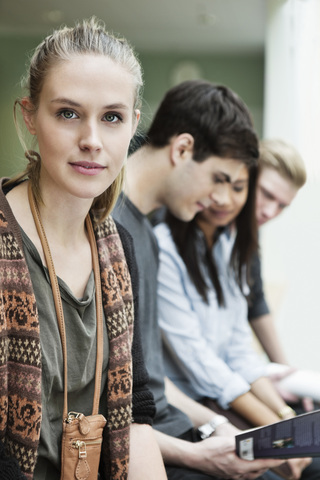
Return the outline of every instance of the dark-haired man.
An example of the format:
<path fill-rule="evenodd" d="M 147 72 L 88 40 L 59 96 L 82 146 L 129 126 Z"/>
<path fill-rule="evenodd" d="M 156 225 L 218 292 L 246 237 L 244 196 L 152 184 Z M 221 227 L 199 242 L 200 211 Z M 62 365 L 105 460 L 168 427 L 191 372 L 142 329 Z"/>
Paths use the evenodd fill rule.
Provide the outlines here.
<path fill-rule="evenodd" d="M 187 221 L 211 203 L 213 199 L 222 194 L 226 184 L 225 179 L 235 182 L 239 173 L 240 159 L 255 165 L 258 157 L 258 142 L 247 108 L 239 97 L 228 88 L 203 81 L 189 81 L 179 85 L 168 91 L 158 109 L 147 134 L 147 140 L 128 160 L 125 189 L 116 206 L 114 217 L 127 228 L 133 237 L 139 271 L 139 308 L 142 342 L 146 364 L 150 377 L 149 386 L 154 395 L 157 409 L 154 426 L 167 471 L 169 480 L 208 480 L 214 478 L 252 479 L 262 475 L 268 468 L 279 466 L 280 460 L 256 460 L 251 463 L 236 457 L 234 435 L 236 430 L 227 420 L 181 394 L 181 411 L 168 403 L 165 390 L 165 381 L 160 334 L 157 318 L 157 287 L 158 247 L 148 216 L 155 209 L 165 206 L 180 219 Z M 299 478 L 301 469 L 297 468 L 294 478 Z M 198 431 L 193 427 L 202 427 Z M 170 389 L 175 387 L 169 383 Z M 182 409 L 189 414 L 182 413 Z"/>

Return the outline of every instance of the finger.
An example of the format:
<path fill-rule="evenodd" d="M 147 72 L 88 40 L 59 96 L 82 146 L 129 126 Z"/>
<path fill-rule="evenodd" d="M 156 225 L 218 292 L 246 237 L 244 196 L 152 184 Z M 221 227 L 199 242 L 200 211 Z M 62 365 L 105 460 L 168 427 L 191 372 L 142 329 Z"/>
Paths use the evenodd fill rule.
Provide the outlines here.
<path fill-rule="evenodd" d="M 247 480 L 253 480 L 257 478 L 262 476 L 268 469 L 265 469 L 261 470 L 249 473 L 243 476 L 244 479 Z"/>
<path fill-rule="evenodd" d="M 309 412 L 313 410 L 314 410 L 314 403 L 312 398 L 310 397 L 304 397 L 302 400 L 303 407 L 305 411 L 305 412 Z"/>

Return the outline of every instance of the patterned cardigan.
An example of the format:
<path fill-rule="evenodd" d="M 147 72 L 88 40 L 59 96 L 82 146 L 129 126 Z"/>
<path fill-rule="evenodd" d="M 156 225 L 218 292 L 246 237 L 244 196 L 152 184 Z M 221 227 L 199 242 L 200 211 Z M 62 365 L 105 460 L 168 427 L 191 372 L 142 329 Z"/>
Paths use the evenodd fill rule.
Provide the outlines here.
<path fill-rule="evenodd" d="M 41 425 L 41 357 L 39 323 L 37 308 L 31 280 L 24 254 L 20 228 L 15 219 L 5 196 L 2 178 L 0 188 L 0 441 L 0 469 L 4 480 L 25 478 L 32 480 L 35 465 Z M 133 311 L 137 312 L 138 291 L 137 268 L 134 257 L 132 241 L 128 232 L 109 217 L 106 221 L 99 225 L 92 219 L 98 248 L 104 310 L 110 344 L 108 377 L 106 393 L 108 400 L 107 425 L 105 429 L 102 456 L 101 479 L 126 480 L 129 458 L 129 428 L 132 421 L 151 424 L 155 409 L 152 395 L 146 386 L 148 377 L 144 364 L 137 321 L 133 322 Z"/>

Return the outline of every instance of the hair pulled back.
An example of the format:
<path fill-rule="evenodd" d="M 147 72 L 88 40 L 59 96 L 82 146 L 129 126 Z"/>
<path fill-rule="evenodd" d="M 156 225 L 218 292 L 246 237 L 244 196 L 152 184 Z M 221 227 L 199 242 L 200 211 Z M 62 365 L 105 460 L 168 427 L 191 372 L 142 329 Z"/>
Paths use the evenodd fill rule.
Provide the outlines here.
<path fill-rule="evenodd" d="M 93 54 L 107 57 L 125 69 L 132 75 L 134 92 L 134 109 L 139 108 L 141 101 L 141 95 L 143 83 L 141 66 L 130 44 L 123 38 L 118 37 L 106 31 L 104 23 L 92 16 L 90 19 L 79 22 L 73 27 L 63 27 L 54 31 L 37 46 L 31 58 L 28 72 L 25 78 L 24 83 L 31 101 L 32 109 L 31 113 L 35 113 L 39 106 L 40 96 L 46 77 L 51 69 L 60 62 L 67 61 L 77 55 L 84 55 Z M 17 176 L 11 181 L 17 181 L 29 177 L 37 201 L 41 201 L 39 186 L 39 180 L 41 164 L 41 157 L 35 150 L 28 150 L 18 127 L 19 138 L 25 151 L 25 155 L 29 162 L 24 172 Z M 121 190 L 124 176 L 124 168 L 106 191 L 94 200 L 93 207 L 99 212 L 97 217 L 105 218 L 111 211 Z M 16 108 L 17 104 L 24 109 L 19 98 L 15 103 L 14 117 L 17 125 L 16 116 Z"/>

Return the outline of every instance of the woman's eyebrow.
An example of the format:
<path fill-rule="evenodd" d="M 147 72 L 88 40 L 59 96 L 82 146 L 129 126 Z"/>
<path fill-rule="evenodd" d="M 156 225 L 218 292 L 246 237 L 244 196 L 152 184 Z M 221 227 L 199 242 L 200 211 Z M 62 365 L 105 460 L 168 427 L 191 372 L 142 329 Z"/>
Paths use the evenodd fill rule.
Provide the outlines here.
<path fill-rule="evenodd" d="M 51 100 L 51 103 L 56 103 L 63 104 L 75 107 L 80 107 L 81 105 L 79 103 L 67 98 L 61 97 L 57 97 L 59 98 L 53 98 L 55 99 Z"/>
<path fill-rule="evenodd" d="M 102 108 L 107 109 L 113 109 L 117 110 L 118 109 L 127 110 L 129 109 L 128 105 L 121 103 L 115 103 L 113 104 L 106 105 Z"/>
<path fill-rule="evenodd" d="M 51 103 L 55 103 L 67 105 L 73 107 L 78 107 L 78 108 L 82 106 L 81 104 L 72 100 L 68 98 L 62 97 L 58 97 L 51 100 Z M 102 109 L 108 110 L 109 109 L 115 109 L 128 110 L 129 108 L 126 104 L 119 102 L 103 106 Z"/>
<path fill-rule="evenodd" d="M 234 184 L 243 183 L 248 183 L 249 181 L 249 179 L 238 179 L 240 180 L 236 180 L 232 183 Z"/>

